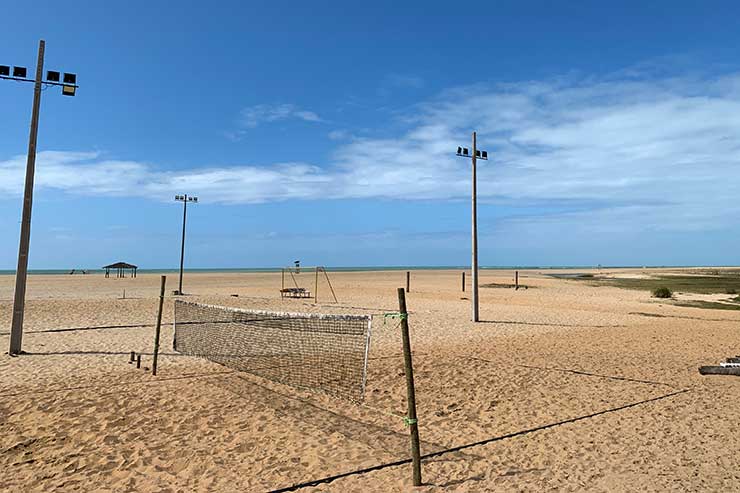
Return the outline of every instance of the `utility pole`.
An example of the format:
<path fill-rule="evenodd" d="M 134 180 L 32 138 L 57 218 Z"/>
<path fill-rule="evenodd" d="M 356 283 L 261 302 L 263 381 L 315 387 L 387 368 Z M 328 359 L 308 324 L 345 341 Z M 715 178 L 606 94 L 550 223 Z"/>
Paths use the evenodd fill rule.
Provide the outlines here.
<path fill-rule="evenodd" d="M 477 228 L 477 159 L 488 160 L 488 155 L 487 151 L 479 151 L 477 148 L 477 137 L 476 132 L 472 132 L 472 155 L 468 154 L 468 148 L 458 147 L 457 155 L 463 157 L 472 157 L 472 187 L 471 218 L 472 222 L 471 233 L 471 279 L 472 283 L 471 304 L 471 319 L 474 323 L 479 321 L 479 292 L 478 269 L 478 251 Z"/>
<path fill-rule="evenodd" d="M 477 178 L 476 153 L 477 149 L 476 132 L 473 132 L 472 137 L 472 209 L 472 241 L 471 246 L 472 254 L 471 265 L 472 273 L 471 277 L 472 283 L 472 322 L 479 322 L 479 293 L 478 270 L 478 250 L 477 227 Z"/>
<path fill-rule="evenodd" d="M 9 354 L 13 355 L 20 354 L 22 346 L 22 337 L 27 276 L 28 259 L 30 246 L 30 233 L 35 167 L 40 105 L 45 44 L 45 40 L 40 40 L 39 45 L 36 72 L 34 83 L 34 95 L 27 158 L 24 195 L 22 212 L 21 231 L 16 277 L 12 323 L 11 330 Z"/>
<path fill-rule="evenodd" d="M 19 355 L 22 351 L 22 338 L 25 304 L 29 250 L 35 168 L 38 129 L 42 86 L 61 86 L 63 96 L 75 96 L 77 87 L 76 82 L 76 74 L 64 72 L 63 82 L 60 82 L 60 71 L 48 71 L 46 81 L 42 81 L 45 49 L 45 41 L 40 39 L 39 44 L 35 79 L 26 78 L 27 72 L 26 67 L 14 66 L 11 74 L 9 65 L 0 65 L 0 79 L 34 83 L 34 93 L 28 149 L 22 212 L 21 229 L 18 260 L 16 272 L 14 298 L 9 350 L 9 355 Z"/>
<path fill-rule="evenodd" d="M 182 229 L 181 252 L 180 262 L 179 281 L 179 287 L 176 294 L 183 295 L 182 285 L 183 279 L 184 257 L 186 225 L 187 203 L 190 202 L 197 203 L 199 198 L 189 196 L 185 194 L 183 195 L 176 195 L 174 200 L 183 202 L 183 220 Z"/>

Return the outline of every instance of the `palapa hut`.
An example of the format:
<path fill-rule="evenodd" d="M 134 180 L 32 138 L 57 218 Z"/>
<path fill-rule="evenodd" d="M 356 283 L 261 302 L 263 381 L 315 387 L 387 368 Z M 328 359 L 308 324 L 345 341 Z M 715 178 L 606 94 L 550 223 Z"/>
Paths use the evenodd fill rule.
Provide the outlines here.
<path fill-rule="evenodd" d="M 132 278 L 136 278 L 138 266 L 123 262 L 119 262 L 102 267 L 105 271 L 105 277 L 108 278 L 110 277 L 110 271 L 115 269 L 116 273 L 116 278 L 125 278 L 125 274 L 128 269 Z"/>

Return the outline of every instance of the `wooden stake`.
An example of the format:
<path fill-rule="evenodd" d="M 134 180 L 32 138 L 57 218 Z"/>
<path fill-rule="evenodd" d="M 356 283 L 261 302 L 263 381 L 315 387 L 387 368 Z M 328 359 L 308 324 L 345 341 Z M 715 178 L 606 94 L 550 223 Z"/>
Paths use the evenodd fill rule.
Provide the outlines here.
<path fill-rule="evenodd" d="M 410 271 L 407 271 L 406 274 L 406 293 L 409 293 L 410 291 Z"/>
<path fill-rule="evenodd" d="M 519 288 L 519 275 L 518 271 L 515 271 L 515 290 L 518 290 Z"/>
<path fill-rule="evenodd" d="M 319 271 L 319 267 L 316 267 L 315 274 L 315 290 L 314 295 L 315 303 L 318 303 L 318 297 L 317 299 L 318 291 L 318 281 Z"/>
<path fill-rule="evenodd" d="M 134 362 L 135 360 L 135 353 L 136 352 L 132 351 L 130 353 L 130 360 L 129 362 L 130 364 Z"/>
<path fill-rule="evenodd" d="M 421 486 L 422 482 L 421 467 L 421 459 L 419 437 L 416 409 L 413 369 L 408 322 L 408 317 L 404 289 L 398 287 L 398 294 L 400 318 L 403 343 L 405 373 L 407 386 L 408 422 L 410 429 L 412 462 L 413 472 L 413 486 Z"/>
<path fill-rule="evenodd" d="M 158 310 L 155 333 L 155 338 L 153 356 L 152 371 L 152 375 L 156 376 L 157 368 L 158 353 L 160 341 L 160 334 L 162 315 L 164 298 L 166 281 L 166 276 L 162 274 L 161 278 L 161 282 L 159 302 Z"/>
<path fill-rule="evenodd" d="M 462 275 L 462 292 L 465 292 L 465 273 L 463 270 Z"/>
<path fill-rule="evenodd" d="M 137 354 L 137 368 L 138 370 L 141 366 L 141 353 Z"/>

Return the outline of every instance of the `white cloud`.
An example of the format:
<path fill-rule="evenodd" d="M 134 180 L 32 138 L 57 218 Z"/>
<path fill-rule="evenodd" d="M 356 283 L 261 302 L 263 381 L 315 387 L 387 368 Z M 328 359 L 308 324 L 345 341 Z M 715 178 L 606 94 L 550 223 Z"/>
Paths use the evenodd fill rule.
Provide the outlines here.
<path fill-rule="evenodd" d="M 327 135 L 329 139 L 334 140 L 344 140 L 352 136 L 350 134 L 347 130 L 343 130 L 339 129 L 338 130 L 334 130 L 329 132 Z"/>
<path fill-rule="evenodd" d="M 278 104 L 274 105 L 262 104 L 242 109 L 238 121 L 239 126 L 246 128 L 254 128 L 263 123 L 268 122 L 273 122 L 291 119 L 297 119 L 310 122 L 319 122 L 323 120 L 314 112 L 301 109 L 292 104 Z"/>
<path fill-rule="evenodd" d="M 465 199 L 469 193 L 469 162 L 454 156 L 456 146 L 468 144 L 471 129 L 478 129 L 479 147 L 489 150 L 490 161 L 480 163 L 479 193 L 483 200 L 505 200 L 508 204 L 591 202 L 617 227 L 629 228 L 633 222 L 645 227 L 689 229 L 709 224 L 716 227 L 737 222 L 740 181 L 740 74 L 709 78 L 672 78 L 637 80 L 633 74 L 628 78 L 575 80 L 567 79 L 489 86 L 482 85 L 452 89 L 412 109 L 401 119 L 407 127 L 404 134 L 387 138 L 358 138 L 339 144 L 331 161 L 320 166 L 308 163 L 249 164 L 162 172 L 150 164 L 107 159 L 94 153 L 41 152 L 38 158 L 37 187 L 87 195 L 112 194 L 168 198 L 173 192 L 187 187 L 206 201 L 241 203 L 291 199 L 379 198 L 418 199 Z M 241 125 L 250 129 L 262 122 L 298 118 L 308 121 L 320 121 L 319 116 L 291 105 L 261 106 L 244 110 Z M 23 189 L 24 156 L 0 162 L 0 192 L 17 196 Z M 570 212 L 562 218 L 572 222 L 587 221 L 583 213 Z"/>

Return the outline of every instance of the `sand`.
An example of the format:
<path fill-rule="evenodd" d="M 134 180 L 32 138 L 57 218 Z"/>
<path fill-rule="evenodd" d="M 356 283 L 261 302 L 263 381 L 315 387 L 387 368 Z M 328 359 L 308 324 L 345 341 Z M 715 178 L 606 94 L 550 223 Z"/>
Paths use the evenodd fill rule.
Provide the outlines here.
<path fill-rule="evenodd" d="M 383 312 L 397 311 L 396 288 L 405 284 L 404 272 L 332 273 L 340 304 L 331 303 L 327 286 L 319 286 L 319 301 L 279 299 L 280 274 L 188 274 L 184 285 L 188 300 L 251 308 L 374 315 L 366 406 L 283 386 L 203 360 L 181 356 L 172 351 L 172 301 L 167 298 L 158 377 L 127 364 L 129 351 L 152 352 L 159 277 L 147 273 L 135 279 L 105 279 L 99 274 L 30 276 L 23 356 L 0 355 L 0 489 L 16 491 L 267 491 L 407 459 L 408 433 L 401 420 L 387 413 L 405 414 L 405 390 L 400 335 L 394 323 L 383 324 Z M 700 376 L 696 368 L 740 353 L 740 312 L 679 307 L 652 299 L 647 292 L 592 286 L 578 281 L 548 278 L 537 271 L 521 272 L 521 281 L 531 289 L 481 288 L 481 324 L 470 323 L 469 291 L 461 293 L 459 271 L 414 271 L 408 300 L 423 454 L 440 452 L 423 463 L 424 485 L 417 491 L 667 491 L 740 490 L 739 378 L 728 376 Z M 345 477 L 301 491 L 411 491 L 411 465 L 401 464 Z M 0 276 L 0 348 L 7 351 L 12 302 L 13 276 Z M 483 272 L 480 283 L 512 283 L 511 271 Z M 176 288 L 176 276 L 170 276 L 168 292 Z M 144 367 L 152 363 L 145 353 Z"/>

